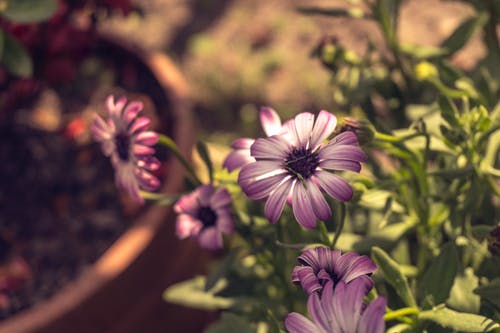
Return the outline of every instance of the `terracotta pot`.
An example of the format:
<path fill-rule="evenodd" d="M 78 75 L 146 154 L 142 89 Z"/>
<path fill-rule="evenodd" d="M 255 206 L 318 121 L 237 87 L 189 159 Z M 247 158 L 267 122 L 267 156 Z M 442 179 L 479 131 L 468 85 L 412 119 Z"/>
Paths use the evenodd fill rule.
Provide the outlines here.
<path fill-rule="evenodd" d="M 131 228 L 125 232 L 89 270 L 64 288 L 50 299 L 35 307 L 24 311 L 0 323 L 0 333 L 79 333 L 176 332 L 178 327 L 182 327 L 181 332 L 201 332 L 206 316 L 203 312 L 194 312 L 165 303 L 161 298 L 162 292 L 168 285 L 187 278 L 200 269 L 204 260 L 193 244 L 177 240 L 174 234 L 174 215 L 171 207 L 152 206 L 145 210 Z M 159 110 L 159 112 L 171 112 L 173 121 L 172 136 L 185 156 L 189 156 L 193 144 L 194 134 L 188 86 L 183 76 L 169 59 L 161 53 L 143 53 L 134 46 L 121 42 L 117 42 L 125 51 L 135 55 L 149 68 L 167 95 L 170 110 Z M 172 157 L 168 162 L 168 174 L 161 191 L 171 193 L 179 192 L 183 184 L 183 167 Z M 116 43 L 114 36 L 111 40 Z"/>

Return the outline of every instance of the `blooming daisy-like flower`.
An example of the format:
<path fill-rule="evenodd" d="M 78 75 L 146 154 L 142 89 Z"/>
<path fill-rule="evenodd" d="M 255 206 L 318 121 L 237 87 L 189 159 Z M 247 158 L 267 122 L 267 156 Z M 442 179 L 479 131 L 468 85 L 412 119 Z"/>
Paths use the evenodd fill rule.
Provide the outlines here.
<path fill-rule="evenodd" d="M 369 290 L 363 282 L 357 279 L 348 284 L 341 281 L 334 287 L 331 281 L 327 283 L 320 296 L 316 293 L 310 295 L 308 299 L 308 311 L 312 319 L 312 321 L 300 314 L 294 312 L 289 314 L 285 320 L 285 326 L 289 333 L 383 333 L 385 330 L 384 313 L 385 315 L 386 299 L 383 297 L 379 297 L 366 306 L 362 300 Z"/>
<path fill-rule="evenodd" d="M 363 281 L 369 290 L 373 285 L 370 275 L 377 269 L 376 265 L 369 257 L 352 252 L 341 254 L 341 250 L 333 250 L 323 247 L 316 247 L 304 251 L 297 259 L 299 265 L 294 267 L 292 274 L 292 283 L 299 285 L 309 294 L 321 291 L 325 285 L 331 282 L 335 285 L 341 281 L 345 283 L 349 283 L 355 279 Z"/>
<path fill-rule="evenodd" d="M 176 221 L 176 232 L 179 238 L 184 239 L 188 237 L 196 237 L 201 247 L 215 250 L 223 247 L 223 243 L 222 234 L 231 234 L 234 229 L 231 213 L 231 197 L 229 193 L 226 189 L 220 189 L 216 190 L 211 184 L 199 186 L 193 193 L 182 196 L 174 206 L 175 212 L 179 214 Z"/>
<path fill-rule="evenodd" d="M 107 113 L 106 120 L 96 114 L 91 129 L 94 139 L 101 143 L 103 153 L 110 158 L 115 171 L 115 180 L 118 187 L 124 189 L 135 201 L 142 203 L 143 199 L 140 195 L 140 189 L 151 191 L 157 190 L 160 185 L 159 180 L 149 172 L 159 169 L 160 163 L 153 155 L 155 151 L 151 146 L 155 145 L 158 140 L 158 134 L 147 129 L 151 121 L 148 117 L 138 117 L 139 112 L 143 109 L 142 102 L 132 101 L 127 104 L 127 99 L 123 97 L 115 101 L 113 96 L 109 96 L 106 101 Z"/>
<path fill-rule="evenodd" d="M 250 155 L 250 148 L 255 141 L 254 139 L 246 138 L 241 138 L 234 141 L 231 146 L 234 150 L 227 156 L 223 163 L 223 167 L 227 169 L 230 172 L 256 160 Z M 267 136 L 270 136 L 283 133 L 284 129 L 282 126 L 280 118 L 276 111 L 268 107 L 262 107 L 259 113 L 260 121 L 263 129 Z"/>
<path fill-rule="evenodd" d="M 265 138 L 257 139 L 251 147 L 251 156 L 257 161 L 244 165 L 240 172 L 238 181 L 243 191 L 253 200 L 267 199 L 265 206 L 265 215 L 273 224 L 278 220 L 282 212 L 285 202 L 290 201 L 292 206 L 294 215 L 301 225 L 310 229 L 316 227 L 317 219 L 325 221 L 331 217 L 332 212 L 321 191 L 340 201 L 349 201 L 353 195 L 353 190 L 346 180 L 335 174 L 329 170 L 348 170 L 359 172 L 361 168 L 361 164 L 366 158 L 364 153 L 360 148 L 355 134 L 351 132 L 345 132 L 338 135 L 326 144 L 322 143 L 334 132 L 337 121 L 334 115 L 326 111 L 321 111 L 316 120 L 312 113 L 299 113 L 294 119 L 285 123 L 286 133 Z"/>

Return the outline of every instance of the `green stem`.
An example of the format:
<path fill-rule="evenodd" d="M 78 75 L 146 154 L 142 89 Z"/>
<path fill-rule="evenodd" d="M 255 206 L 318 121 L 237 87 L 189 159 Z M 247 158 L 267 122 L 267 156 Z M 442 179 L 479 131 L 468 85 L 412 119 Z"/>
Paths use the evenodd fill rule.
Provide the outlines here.
<path fill-rule="evenodd" d="M 419 314 L 419 310 L 417 308 L 413 307 L 405 307 L 407 308 L 403 308 L 389 312 L 384 315 L 384 320 L 387 321 L 398 319 L 400 319 L 403 317 L 410 315 L 417 315 Z"/>
<path fill-rule="evenodd" d="M 145 199 L 145 200 L 152 201 L 159 205 L 170 205 L 177 201 L 178 197 L 178 196 L 173 195 L 175 196 L 168 195 L 161 193 L 155 193 L 143 191 L 140 191 L 140 193 L 141 197 Z"/>
<path fill-rule="evenodd" d="M 160 133 L 158 143 L 159 144 L 163 145 L 173 153 L 181 164 L 182 164 L 189 174 L 193 181 L 199 185 L 203 184 L 196 174 L 192 166 L 191 165 L 182 154 L 175 143 L 172 139 Z"/>
<path fill-rule="evenodd" d="M 320 221 L 318 224 L 320 231 L 322 240 L 325 244 L 327 246 L 333 248 L 332 244 L 330 241 L 330 239 L 328 231 L 326 225 L 323 221 Z"/>
<path fill-rule="evenodd" d="M 346 210 L 345 203 L 341 202 L 339 206 L 339 210 L 338 214 L 340 214 L 339 218 L 337 222 L 337 227 L 335 233 L 335 235 L 331 244 L 331 248 L 334 249 L 339 238 L 342 232 L 345 222 Z"/>

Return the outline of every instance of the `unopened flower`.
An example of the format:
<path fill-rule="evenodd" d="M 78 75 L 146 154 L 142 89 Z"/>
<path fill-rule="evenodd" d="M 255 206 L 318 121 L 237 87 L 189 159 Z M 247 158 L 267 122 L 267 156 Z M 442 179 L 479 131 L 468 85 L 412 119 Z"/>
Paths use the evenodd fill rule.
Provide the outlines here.
<path fill-rule="evenodd" d="M 488 239 L 488 248 L 491 253 L 496 256 L 500 256 L 500 225 L 499 225 L 493 229 L 490 233 Z"/>
<path fill-rule="evenodd" d="M 362 280 L 355 280 L 351 283 L 347 284 L 341 281 L 334 287 L 332 281 L 328 282 L 320 295 L 316 293 L 311 294 L 308 299 L 308 311 L 312 320 L 309 319 L 298 313 L 290 313 L 285 320 L 285 326 L 289 333 L 383 333 L 385 330 L 384 313 L 385 315 L 386 299 L 383 297 L 379 297 L 366 306 L 362 300 L 369 290 Z"/>
<path fill-rule="evenodd" d="M 356 134 L 357 137 L 360 144 L 363 145 L 368 143 L 372 141 L 375 135 L 375 131 L 373 127 L 368 120 L 362 120 L 349 117 L 344 117 L 342 125 L 340 129 L 341 134 L 343 132 L 350 131 Z"/>
<path fill-rule="evenodd" d="M 179 214 L 176 223 L 176 232 L 179 238 L 184 239 L 188 237 L 196 237 L 201 247 L 209 249 L 219 249 L 223 247 L 222 233 L 228 235 L 232 233 L 234 229 L 233 221 L 231 215 L 231 198 L 229 192 L 225 189 L 220 189 L 216 190 L 211 184 L 200 186 L 192 193 L 182 196 L 174 206 L 175 212 Z"/>
<path fill-rule="evenodd" d="M 157 190 L 160 184 L 159 180 L 149 172 L 159 169 L 160 163 L 153 155 L 155 151 L 152 147 L 158 140 L 158 134 L 147 129 L 151 121 L 148 117 L 138 117 L 139 112 L 143 109 L 142 102 L 132 101 L 127 104 L 127 100 L 123 97 L 115 101 L 113 96 L 109 96 L 106 101 L 107 113 L 106 120 L 96 115 L 91 129 L 94 139 L 101 143 L 103 153 L 110 158 L 115 171 L 115 180 L 118 187 L 125 190 L 135 201 L 142 203 L 143 199 L 140 195 L 140 189 L 151 191 Z"/>
<path fill-rule="evenodd" d="M 240 172 L 238 181 L 243 191 L 253 200 L 267 199 L 265 206 L 265 215 L 273 224 L 279 219 L 285 203 L 290 200 L 294 215 L 301 225 L 310 229 L 316 227 L 317 219 L 325 221 L 331 217 L 332 212 L 321 191 L 340 201 L 349 201 L 353 195 L 353 191 L 347 181 L 328 170 L 348 170 L 359 172 L 361 168 L 360 162 L 365 161 L 365 154 L 360 148 L 355 134 L 351 132 L 345 132 L 338 135 L 327 144 L 322 143 L 334 131 L 337 121 L 334 115 L 326 111 L 320 111 L 315 123 L 313 113 L 302 113 L 284 124 L 287 130 L 285 134 L 275 135 L 268 138 L 257 139 L 251 147 L 251 155 L 256 161 L 245 165 Z"/>
<path fill-rule="evenodd" d="M 370 276 L 378 267 L 369 257 L 352 252 L 342 254 L 340 250 L 333 250 L 323 247 L 316 247 L 304 251 L 297 259 L 299 265 L 294 267 L 292 274 L 292 281 L 294 284 L 301 285 L 304 290 L 309 294 L 321 291 L 326 284 L 331 282 L 335 285 L 341 281 L 349 283 L 355 279 L 359 279 L 364 282 L 369 289 L 374 285 Z"/>
<path fill-rule="evenodd" d="M 223 167 L 228 169 L 230 172 L 256 160 L 250 155 L 250 148 L 255 141 L 254 139 L 246 138 L 241 138 L 234 141 L 231 146 L 234 150 L 227 156 L 223 163 Z M 259 113 L 260 121 L 263 129 L 267 136 L 283 133 L 283 128 L 279 116 L 273 108 L 266 107 L 262 107 Z"/>

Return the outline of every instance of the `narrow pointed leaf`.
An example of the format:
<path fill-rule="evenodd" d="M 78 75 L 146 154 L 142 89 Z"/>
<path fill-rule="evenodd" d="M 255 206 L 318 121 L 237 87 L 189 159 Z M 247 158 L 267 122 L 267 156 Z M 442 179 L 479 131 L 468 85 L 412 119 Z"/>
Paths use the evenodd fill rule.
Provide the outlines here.
<path fill-rule="evenodd" d="M 401 269 L 398 263 L 391 258 L 385 251 L 378 247 L 374 247 L 372 250 L 372 258 L 378 266 L 384 275 L 386 280 L 395 290 L 407 306 L 412 307 L 416 307 L 416 303 L 412 293 L 409 287 L 408 282 Z"/>
<path fill-rule="evenodd" d="M 1 63 L 5 66 L 8 71 L 15 75 L 22 77 L 28 77 L 32 75 L 33 67 L 31 58 L 27 52 L 24 48 L 15 38 L 8 34 L 4 34 L 4 44 L 3 55 L 1 59 Z"/>
<path fill-rule="evenodd" d="M 424 311 L 419 314 L 419 319 L 432 321 L 443 327 L 451 329 L 455 331 L 464 332 L 489 332 L 500 327 L 500 325 L 487 317 L 473 314 L 454 311 L 443 306 L 440 306 L 428 311 Z"/>
<path fill-rule="evenodd" d="M 448 241 L 441 249 L 441 252 L 433 261 L 424 275 L 419 289 L 421 298 L 422 300 L 427 296 L 432 296 L 434 305 L 445 302 L 448 298 L 456 276 L 458 267 L 458 257 L 457 250 L 454 244 Z"/>
<path fill-rule="evenodd" d="M 499 278 L 493 279 L 489 284 L 479 287 L 474 290 L 474 293 L 491 302 L 500 308 L 500 276 Z"/>
<path fill-rule="evenodd" d="M 447 50 L 449 55 L 453 54 L 464 46 L 469 40 L 476 31 L 486 24 L 488 20 L 488 16 L 485 12 L 475 17 L 470 18 L 465 21 L 446 39 L 442 42 L 441 47 Z"/>

